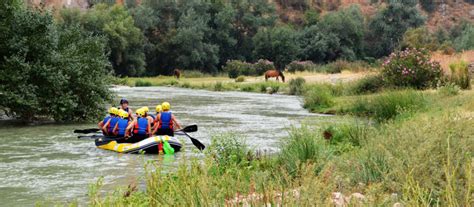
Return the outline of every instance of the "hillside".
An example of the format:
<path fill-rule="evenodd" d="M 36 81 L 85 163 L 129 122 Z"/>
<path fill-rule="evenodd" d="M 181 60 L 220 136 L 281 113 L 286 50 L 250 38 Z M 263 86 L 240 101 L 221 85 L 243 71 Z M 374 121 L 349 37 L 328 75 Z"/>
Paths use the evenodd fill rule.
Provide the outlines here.
<path fill-rule="evenodd" d="M 275 3 L 280 20 L 284 22 L 292 22 L 298 24 L 302 23 L 304 18 L 304 11 L 310 9 L 316 10 L 323 15 L 328 12 L 347 7 L 353 4 L 358 4 L 366 16 L 370 16 L 374 14 L 378 8 L 385 6 L 384 1 L 374 0 L 269 0 L 269 2 Z M 474 22 L 474 0 L 468 0 L 461 1 L 451 0 L 447 0 L 442 2 L 431 2 L 424 4 L 419 4 L 418 7 L 428 18 L 427 24 L 430 29 L 433 29 L 440 26 L 449 27 L 456 23 L 457 23 L 464 19 Z M 56 9 L 65 7 L 68 8 L 74 7 L 79 8 L 86 9 L 91 6 L 94 2 L 100 2 L 126 4 L 131 4 L 132 0 L 47 0 L 25 0 L 31 5 L 51 7 Z M 134 0 L 138 3 L 142 0 Z"/>

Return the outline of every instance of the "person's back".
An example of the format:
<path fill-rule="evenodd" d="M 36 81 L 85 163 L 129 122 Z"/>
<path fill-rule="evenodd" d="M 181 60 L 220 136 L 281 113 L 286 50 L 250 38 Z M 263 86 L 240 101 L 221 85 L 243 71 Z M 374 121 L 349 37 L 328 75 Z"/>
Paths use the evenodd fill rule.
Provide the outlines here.
<path fill-rule="evenodd" d="M 131 124 L 128 126 L 127 130 L 129 130 L 133 128 L 133 133 L 132 138 L 128 141 L 133 142 L 138 142 L 149 137 L 151 134 L 151 129 L 150 124 L 148 120 L 145 116 L 146 116 L 144 109 L 141 109 L 137 110 L 137 118 L 133 120 Z"/>
<path fill-rule="evenodd" d="M 167 101 L 162 104 L 162 110 L 158 119 L 158 127 L 154 130 L 154 134 L 156 132 L 157 135 L 163 135 L 174 136 L 174 134 L 175 124 L 178 129 L 181 128 L 181 127 L 174 116 L 170 110 L 170 105 Z"/>
<path fill-rule="evenodd" d="M 115 126 L 115 120 L 117 119 L 118 109 L 114 107 L 112 107 L 108 109 L 109 115 L 102 120 L 104 121 L 99 122 L 98 127 L 103 130 L 102 131 L 104 135 L 109 135 L 111 132 L 111 127 L 113 130 L 113 126 Z M 111 125 L 111 121 L 112 123 L 114 125 Z"/>

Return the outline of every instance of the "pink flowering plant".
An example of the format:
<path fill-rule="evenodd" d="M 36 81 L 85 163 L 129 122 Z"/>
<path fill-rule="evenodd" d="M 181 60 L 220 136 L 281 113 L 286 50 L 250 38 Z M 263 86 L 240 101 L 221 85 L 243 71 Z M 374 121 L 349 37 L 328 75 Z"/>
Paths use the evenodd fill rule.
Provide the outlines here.
<path fill-rule="evenodd" d="M 419 89 L 434 87 L 443 75 L 442 70 L 439 63 L 431 60 L 428 52 L 421 49 L 409 48 L 405 50 L 393 53 L 387 58 L 383 64 L 382 77 L 384 81 L 390 85 L 401 87 L 411 87 Z"/>

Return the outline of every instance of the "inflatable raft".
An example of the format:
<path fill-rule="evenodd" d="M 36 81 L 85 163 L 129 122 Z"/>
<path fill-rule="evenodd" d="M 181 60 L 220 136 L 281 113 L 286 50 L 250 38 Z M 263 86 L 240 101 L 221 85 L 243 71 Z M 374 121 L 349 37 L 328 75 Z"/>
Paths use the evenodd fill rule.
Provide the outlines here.
<path fill-rule="evenodd" d="M 166 135 L 164 136 L 158 136 L 150 137 L 138 142 L 134 143 L 118 143 L 116 139 L 124 139 L 122 138 L 109 138 L 105 137 L 97 138 L 95 141 L 96 146 L 101 149 L 109 150 L 114 151 L 120 153 L 136 153 L 155 154 L 159 154 L 159 146 L 162 141 L 167 141 L 174 150 L 176 152 L 180 151 L 182 145 L 180 141 L 175 137 L 166 136 Z"/>

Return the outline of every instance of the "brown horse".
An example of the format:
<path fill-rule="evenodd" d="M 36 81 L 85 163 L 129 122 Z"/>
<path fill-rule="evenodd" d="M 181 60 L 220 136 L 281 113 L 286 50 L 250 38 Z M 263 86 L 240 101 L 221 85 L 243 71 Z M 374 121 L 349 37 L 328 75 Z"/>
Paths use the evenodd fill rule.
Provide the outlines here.
<path fill-rule="evenodd" d="M 276 70 L 269 70 L 265 72 L 264 77 L 265 75 L 265 79 L 267 82 L 268 78 L 275 77 L 276 77 L 276 80 L 279 81 L 279 77 L 281 77 L 283 82 L 285 82 L 285 78 L 282 71 Z"/>
<path fill-rule="evenodd" d="M 174 69 L 173 73 L 173 77 L 174 76 L 178 79 L 180 79 L 181 73 L 182 72 L 178 69 Z"/>

